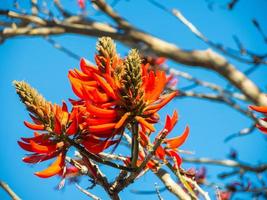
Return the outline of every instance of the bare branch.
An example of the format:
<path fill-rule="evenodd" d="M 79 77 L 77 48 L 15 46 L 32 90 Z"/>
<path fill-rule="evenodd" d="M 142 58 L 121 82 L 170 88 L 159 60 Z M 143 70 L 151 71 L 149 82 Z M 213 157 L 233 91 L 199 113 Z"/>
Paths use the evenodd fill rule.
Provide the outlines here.
<path fill-rule="evenodd" d="M 77 183 L 75 184 L 78 189 L 83 193 L 86 194 L 86 195 L 94 200 L 101 200 L 101 199 L 88 191 L 84 189 L 79 185 Z"/>
<path fill-rule="evenodd" d="M 165 170 L 161 168 L 156 172 L 155 173 L 157 176 L 164 184 L 170 192 L 174 194 L 177 198 L 184 200 L 189 200 L 191 199 L 189 195 L 172 179 L 169 173 Z"/>
<path fill-rule="evenodd" d="M 5 38 L 23 35 L 42 35 L 55 34 L 72 33 L 90 36 L 109 36 L 131 46 L 136 46 L 136 44 L 144 45 L 157 55 L 166 57 L 183 64 L 191 66 L 197 66 L 217 72 L 224 77 L 235 86 L 242 91 L 242 92 L 249 100 L 258 105 L 266 105 L 266 98 L 264 94 L 262 94 L 258 87 L 240 71 L 230 64 L 226 59 L 209 49 L 205 51 L 201 50 L 187 51 L 179 48 L 172 44 L 159 39 L 137 29 L 132 27 L 126 31 L 122 32 L 106 24 L 86 21 L 86 18 L 78 24 L 76 23 L 69 23 L 62 21 L 53 22 L 49 20 L 49 27 L 41 27 L 33 28 L 35 27 L 19 28 L 5 28 L 0 34 Z"/>
<path fill-rule="evenodd" d="M 215 165 L 228 167 L 235 168 L 239 168 L 246 171 L 250 171 L 252 172 L 259 173 L 263 172 L 267 170 L 267 164 L 261 164 L 257 166 L 253 166 L 243 163 L 233 160 L 227 159 L 223 160 L 219 160 L 207 158 L 183 158 L 183 162 L 194 163 L 208 164 Z"/>
<path fill-rule="evenodd" d="M 195 182 L 197 181 L 192 180 L 192 179 L 185 176 L 182 177 L 188 182 L 193 185 L 196 190 L 202 195 L 205 200 L 210 200 L 210 198 L 208 192 L 206 192 Z"/>
<path fill-rule="evenodd" d="M 13 200 L 21 200 L 21 198 L 10 188 L 8 184 L 2 181 L 0 181 L 0 187 L 2 187 L 8 194 Z"/>

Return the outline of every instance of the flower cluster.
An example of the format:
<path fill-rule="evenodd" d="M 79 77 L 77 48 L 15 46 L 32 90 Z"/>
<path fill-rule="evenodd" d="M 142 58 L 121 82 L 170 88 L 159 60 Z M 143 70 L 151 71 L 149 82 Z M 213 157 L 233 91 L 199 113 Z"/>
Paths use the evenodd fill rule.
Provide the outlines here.
<path fill-rule="evenodd" d="M 33 153 L 23 158 L 23 161 L 27 163 L 36 163 L 44 161 L 52 158 L 57 157 L 54 163 L 53 163 L 46 169 L 42 171 L 34 173 L 39 177 L 46 178 L 58 174 L 62 173 L 62 170 L 65 165 L 65 156 L 67 151 L 69 147 L 69 143 L 65 142 L 64 138 L 72 135 L 78 133 L 78 113 L 76 108 L 73 108 L 69 114 L 67 107 L 65 103 L 61 106 L 55 104 L 53 105 L 45 100 L 36 90 L 30 87 L 27 83 L 14 81 L 14 84 L 19 95 L 22 101 L 26 106 L 27 109 L 30 113 L 31 120 L 35 123 L 24 122 L 25 126 L 35 131 L 33 137 L 29 138 L 23 138 L 18 143 L 20 147 L 27 151 L 31 152 Z"/>
<path fill-rule="evenodd" d="M 80 69 L 70 70 L 68 76 L 73 90 L 79 99 L 75 100 L 70 100 L 72 107 L 71 111 L 69 112 L 65 103 L 61 106 L 52 104 L 48 102 L 25 82 L 14 82 L 18 94 L 30 113 L 33 123 L 25 122 L 26 126 L 34 131 L 34 137 L 28 138 L 22 138 L 19 144 L 23 149 L 32 153 L 23 159 L 24 162 L 31 163 L 36 163 L 57 157 L 55 161 L 46 169 L 40 172 L 35 173 L 37 176 L 45 178 L 58 174 L 64 175 L 66 171 L 65 157 L 70 146 L 74 144 L 79 145 L 87 152 L 91 155 L 96 155 L 101 158 L 100 153 L 112 146 L 114 150 L 119 144 L 126 129 L 132 133 L 132 142 L 131 156 L 123 163 L 128 167 L 138 167 L 143 161 L 157 143 L 158 147 L 154 150 L 153 157 L 145 166 L 155 171 L 161 163 L 174 162 L 174 169 L 179 169 L 182 160 L 178 153 L 178 149 L 185 141 L 189 132 L 188 126 L 182 135 L 170 139 L 166 139 L 178 120 L 178 113 L 175 111 L 172 117 L 167 116 L 164 128 L 159 134 L 155 136 L 155 141 L 151 142 L 151 136 L 155 129 L 154 124 L 159 123 L 159 118 L 158 111 L 162 108 L 177 95 L 177 90 L 167 94 L 165 89 L 169 79 L 163 71 L 151 69 L 149 63 L 142 60 L 137 50 L 131 50 L 125 59 L 120 58 L 116 51 L 116 46 L 110 38 L 106 37 L 101 37 L 97 44 L 97 52 L 95 58 L 96 66 L 91 65 L 87 60 L 81 58 Z M 164 61 L 157 61 L 161 63 Z"/>
<path fill-rule="evenodd" d="M 267 134 L 267 107 L 261 106 L 250 106 L 251 109 L 255 111 L 259 112 L 265 115 L 266 117 L 260 119 L 258 124 L 256 124 L 257 128 L 263 132 L 263 133 Z"/>

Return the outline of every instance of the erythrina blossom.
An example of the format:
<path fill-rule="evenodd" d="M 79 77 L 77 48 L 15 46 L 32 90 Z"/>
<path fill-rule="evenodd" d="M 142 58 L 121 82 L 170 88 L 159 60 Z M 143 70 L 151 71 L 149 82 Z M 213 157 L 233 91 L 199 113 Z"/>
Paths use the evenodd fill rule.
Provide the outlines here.
<path fill-rule="evenodd" d="M 25 121 L 24 124 L 29 128 L 35 131 L 33 137 L 27 138 L 21 138 L 22 141 L 17 142 L 21 148 L 32 153 L 23 158 L 23 161 L 27 163 L 38 163 L 56 157 L 56 160 L 46 169 L 42 171 L 34 173 L 38 176 L 44 178 L 50 177 L 61 173 L 65 165 L 65 156 L 69 146 L 69 144 L 62 139 L 65 135 L 70 136 L 78 132 L 78 119 L 77 110 L 75 107 L 69 114 L 67 107 L 65 103 L 61 106 L 55 104 L 53 105 L 45 100 L 36 90 L 30 87 L 27 83 L 23 82 L 19 82 L 15 81 L 14 84 L 16 88 L 18 94 L 30 113 L 33 123 Z"/>
<path fill-rule="evenodd" d="M 91 65 L 87 60 L 81 58 L 80 67 L 81 71 L 77 69 L 70 70 L 68 76 L 74 93 L 78 96 L 79 100 L 70 100 L 73 108 L 69 111 L 65 102 L 60 106 L 47 101 L 34 89 L 24 82 L 14 82 L 18 94 L 29 112 L 33 122 L 24 122 L 25 126 L 34 130 L 34 136 L 29 138 L 22 138 L 18 143 L 20 147 L 31 153 L 22 160 L 27 163 L 37 163 L 55 158 L 54 162 L 47 168 L 34 174 L 42 178 L 47 178 L 59 174 L 63 179 L 60 185 L 64 185 L 65 178 L 79 175 L 81 169 L 80 165 L 86 166 L 92 177 L 97 179 L 98 175 L 92 161 L 101 162 L 102 158 L 101 153 L 111 147 L 116 148 L 120 143 L 123 133 L 127 128 L 132 134 L 132 144 L 131 155 L 125 161 L 124 169 L 136 168 L 142 164 L 149 154 L 152 158 L 144 165 L 146 169 L 157 170 L 159 165 L 171 162 L 174 170 L 179 170 L 182 160 L 178 152 L 179 147 L 187 140 L 190 128 L 186 127 L 184 132 L 179 136 L 167 139 L 166 136 L 171 132 L 178 120 L 178 115 L 176 110 L 172 116 L 167 115 L 164 128 L 155 136 L 155 142 L 150 142 L 152 133 L 156 131 L 154 125 L 159 122 L 158 111 L 162 108 L 177 95 L 177 91 L 167 93 L 166 87 L 168 87 L 170 78 L 166 76 L 165 72 L 160 70 L 151 68 L 148 63 L 143 63 L 137 50 L 131 50 L 125 59 L 120 58 L 116 51 L 116 46 L 109 37 L 101 37 L 97 45 L 97 53 L 95 57 L 96 66 Z M 65 163 L 67 152 L 72 145 L 80 152 L 81 156 L 74 167 Z M 157 65 L 161 65 L 165 59 L 161 58 L 155 61 Z M 153 155 L 150 151 L 155 145 Z M 117 164 L 111 163 L 116 168 Z"/>
<path fill-rule="evenodd" d="M 80 65 L 81 71 L 74 69 L 69 72 L 69 77 L 74 93 L 81 99 L 77 101 L 73 101 L 73 105 L 79 105 L 86 108 L 84 110 L 85 119 L 82 127 L 87 131 L 87 136 L 107 139 L 112 138 L 116 135 L 121 134 L 128 125 L 132 127 L 134 123 L 138 123 L 143 131 L 149 134 L 155 131 L 153 124 L 157 123 L 159 119 L 157 112 L 178 94 L 176 91 L 168 94 L 162 94 L 167 83 L 165 72 L 161 71 L 155 71 L 149 70 L 149 64 L 143 65 L 137 50 L 131 50 L 129 54 L 125 60 L 121 59 L 117 54 L 115 45 L 111 39 L 107 37 L 102 37 L 97 44 L 97 53 L 95 57 L 96 66 L 92 66 L 89 62 L 84 59 L 81 60 Z"/>
<path fill-rule="evenodd" d="M 263 132 L 263 133 L 267 134 L 267 111 L 267 107 L 263 106 L 250 106 L 251 109 L 260 113 L 264 114 L 266 117 L 262 118 L 259 119 L 259 123 L 255 125 L 258 127 L 257 128 Z"/>
<path fill-rule="evenodd" d="M 186 140 L 188 136 L 189 132 L 189 127 L 186 127 L 185 131 L 179 136 L 173 138 L 167 139 L 166 137 L 163 141 L 164 145 L 159 146 L 156 150 L 155 155 L 155 159 L 149 162 L 147 167 L 153 170 L 157 170 L 158 162 L 159 159 L 165 163 L 168 162 L 166 158 L 167 157 L 172 159 L 174 164 L 173 167 L 176 171 L 177 170 L 179 169 L 182 162 L 182 159 L 178 153 L 178 149 Z M 178 118 L 178 117 L 176 110 L 171 118 L 168 114 L 167 116 L 165 124 L 164 129 L 160 131 L 157 137 L 158 139 L 163 133 L 166 136 L 171 132 L 177 122 Z M 152 144 L 146 134 L 145 134 L 141 131 L 140 130 L 141 144 L 144 150 L 147 150 L 139 154 L 140 159 L 143 160 L 146 156 L 146 155 L 154 144 Z"/>

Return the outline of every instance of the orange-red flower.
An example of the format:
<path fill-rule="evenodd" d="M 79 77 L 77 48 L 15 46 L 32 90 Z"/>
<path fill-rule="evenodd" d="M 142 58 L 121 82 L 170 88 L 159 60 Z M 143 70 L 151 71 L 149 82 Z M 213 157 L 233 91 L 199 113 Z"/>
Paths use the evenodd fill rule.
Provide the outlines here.
<path fill-rule="evenodd" d="M 172 159 L 174 164 L 173 168 L 177 170 L 179 169 L 182 162 L 182 159 L 178 153 L 178 149 L 186 140 L 188 136 L 189 132 L 189 127 L 186 127 L 185 131 L 179 136 L 169 139 L 165 138 L 163 141 L 163 145 L 159 146 L 156 150 L 155 155 L 155 159 L 150 160 L 150 161 L 147 166 L 149 168 L 153 170 L 157 170 L 158 162 L 158 161 L 162 161 L 165 163 L 167 162 L 168 158 Z M 159 137 L 163 134 L 168 135 L 172 130 L 177 122 L 178 118 L 178 117 L 176 110 L 171 118 L 168 114 L 167 116 L 165 124 L 164 129 L 160 131 L 157 137 Z M 142 131 L 140 131 L 141 143 L 142 146 L 145 151 L 143 151 L 139 152 L 139 162 L 141 162 L 146 156 L 149 152 L 148 150 L 151 149 L 151 143 L 148 136 Z"/>
<path fill-rule="evenodd" d="M 121 134 L 126 126 L 134 122 L 138 122 L 143 132 L 148 133 L 155 132 L 154 124 L 158 122 L 159 118 L 157 112 L 176 96 L 177 92 L 162 95 L 167 83 L 165 72 L 161 71 L 155 71 L 149 70 L 149 65 L 140 64 L 142 63 L 137 51 L 133 50 L 129 53 L 128 57 L 124 60 L 119 57 L 115 51 L 115 47 L 110 38 L 100 38 L 98 45 L 98 54 L 95 56 L 96 66 L 92 66 L 86 59 L 81 59 L 80 66 L 81 71 L 76 69 L 69 71 L 69 77 L 74 93 L 81 99 L 77 101 L 73 101 L 73 105 L 78 105 L 85 108 L 83 113 L 84 117 L 83 128 L 87 130 L 86 135 L 94 136 L 98 138 L 109 139 Z"/>
<path fill-rule="evenodd" d="M 24 122 L 27 127 L 33 130 L 41 131 L 42 133 L 34 132 L 34 137 L 28 138 L 21 138 L 22 141 L 18 141 L 19 146 L 27 151 L 31 152 L 31 154 L 23 158 L 23 161 L 27 163 L 36 163 L 44 161 L 56 157 L 56 160 L 46 169 L 42 171 L 34 173 L 38 176 L 42 178 L 47 178 L 61 173 L 65 165 L 65 157 L 69 144 L 62 138 L 78 133 L 78 122 L 77 109 L 75 108 L 69 113 L 66 105 L 63 101 L 62 107 L 58 105 L 51 105 L 51 103 L 49 107 L 51 110 L 51 119 L 50 124 L 45 123 L 40 119 L 32 115 L 30 115 L 34 123 Z"/>
<path fill-rule="evenodd" d="M 265 115 L 266 117 L 262 118 L 259 119 L 259 123 L 257 125 L 256 123 L 257 128 L 263 132 L 263 133 L 267 134 L 267 111 L 267 107 L 263 106 L 250 106 L 251 109 L 255 111 L 259 112 Z"/>
<path fill-rule="evenodd" d="M 165 90 L 169 80 L 164 71 L 150 69 L 148 64 L 142 63 L 140 56 L 136 50 L 132 50 L 125 59 L 120 58 L 116 52 L 115 46 L 110 38 L 103 37 L 99 41 L 97 47 L 98 52 L 95 57 L 96 66 L 92 66 L 87 60 L 81 59 L 80 66 L 80 70 L 75 69 L 70 71 L 68 75 L 73 91 L 80 98 L 77 100 L 70 100 L 73 106 L 70 113 L 64 101 L 62 106 L 57 105 L 53 105 L 45 100 L 39 93 L 24 82 L 15 82 L 16 89 L 27 109 L 30 113 L 33 123 L 24 121 L 25 126 L 35 131 L 33 137 L 27 138 L 23 138 L 17 143 L 25 150 L 32 153 L 22 160 L 27 163 L 36 163 L 56 158 L 54 162 L 46 169 L 35 173 L 38 177 L 47 178 L 58 174 L 65 178 L 70 171 L 66 166 L 65 160 L 68 150 L 72 145 L 81 151 L 82 160 L 91 173 L 93 177 L 98 177 L 90 160 L 90 159 L 96 155 L 101 158 L 100 153 L 112 146 L 117 146 L 120 142 L 123 131 L 127 128 L 132 132 L 132 157 L 124 161 L 127 166 L 130 162 L 132 167 L 138 167 L 149 153 L 154 143 L 150 142 L 151 133 L 155 131 L 154 124 L 159 122 L 159 118 L 158 111 L 162 108 L 177 95 L 177 90 L 168 94 Z M 155 170 L 161 161 L 165 163 L 171 161 L 174 165 L 174 169 L 178 169 L 183 161 L 178 153 L 178 148 L 184 143 L 188 136 L 189 132 L 188 126 L 182 135 L 169 139 L 165 138 L 172 130 L 178 119 L 177 112 L 174 112 L 173 117 L 167 116 L 164 128 L 156 138 L 160 138 L 164 135 L 160 146 L 156 149 L 154 157 L 147 164 L 147 168 Z M 164 59 L 159 59 L 155 64 L 161 65 Z M 73 174 L 77 175 L 79 169 L 75 168 Z M 139 142 L 143 148 L 139 150 Z"/>

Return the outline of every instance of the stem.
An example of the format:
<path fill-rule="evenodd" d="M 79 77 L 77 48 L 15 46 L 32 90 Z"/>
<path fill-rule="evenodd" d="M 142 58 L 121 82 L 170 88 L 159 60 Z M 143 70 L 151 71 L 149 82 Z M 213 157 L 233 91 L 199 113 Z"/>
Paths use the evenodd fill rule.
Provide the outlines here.
<path fill-rule="evenodd" d="M 0 181 L 0 187 L 2 187 L 9 195 L 13 200 L 21 200 L 20 196 L 19 198 L 18 196 L 9 186 L 8 184 L 2 181 Z"/>
<path fill-rule="evenodd" d="M 131 172 L 135 170 L 132 168 L 131 168 L 121 165 L 117 164 L 104 159 L 88 151 L 82 146 L 77 143 L 71 139 L 67 137 L 66 139 L 68 143 L 69 143 L 77 149 L 82 154 L 88 158 L 93 160 L 99 163 L 101 163 L 115 168 Z"/>
<path fill-rule="evenodd" d="M 138 124 L 139 123 L 135 122 L 131 124 L 132 128 L 132 143 L 131 160 L 131 164 L 132 168 L 136 168 L 137 167 L 136 164 L 138 159 L 139 147 L 139 139 L 138 128 Z"/>

